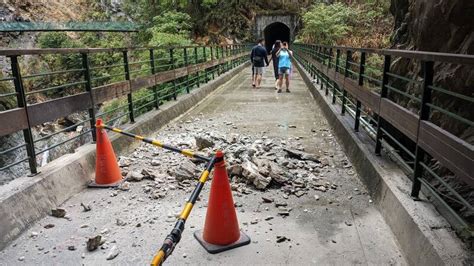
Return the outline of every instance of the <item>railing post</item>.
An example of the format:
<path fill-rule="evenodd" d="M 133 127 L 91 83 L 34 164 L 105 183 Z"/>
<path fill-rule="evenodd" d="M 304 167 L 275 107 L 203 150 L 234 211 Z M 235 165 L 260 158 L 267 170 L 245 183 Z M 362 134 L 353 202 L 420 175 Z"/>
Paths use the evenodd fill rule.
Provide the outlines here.
<path fill-rule="evenodd" d="M 210 47 L 210 51 L 211 61 L 215 60 L 214 59 L 214 57 L 213 46 Z M 214 65 L 211 69 L 212 80 L 214 80 L 215 76 L 214 75 L 214 67 L 215 69 Z"/>
<path fill-rule="evenodd" d="M 352 55 L 352 51 L 348 50 L 346 52 L 346 58 L 345 69 L 344 78 L 347 79 L 345 78 L 349 77 L 350 64 Z M 344 115 L 345 113 L 346 108 L 347 92 L 345 89 L 345 87 L 343 85 L 342 92 L 342 100 L 341 115 Z"/>
<path fill-rule="evenodd" d="M 221 49 L 221 58 L 224 59 L 225 59 L 224 46 L 222 46 Z M 221 74 L 225 72 L 225 62 L 221 64 L 221 70 L 220 74 Z"/>
<path fill-rule="evenodd" d="M 183 49 L 184 53 L 184 66 L 187 68 L 189 61 L 188 63 L 188 59 L 187 48 L 185 48 Z M 189 83 L 189 73 L 185 76 L 185 80 L 186 92 L 188 93 L 190 92 Z"/>
<path fill-rule="evenodd" d="M 314 61 L 316 52 L 317 47 L 313 45 L 309 47 L 309 57 L 313 59 Z M 321 80 L 321 78 L 318 70 L 315 65 L 314 67 L 313 65 L 316 78 L 316 84 L 320 84 Z M 321 91 L 323 88 L 321 84 L 321 86 Z"/>
<path fill-rule="evenodd" d="M 384 66 L 382 80 L 380 98 L 379 110 L 377 127 L 376 140 L 375 154 L 380 156 L 381 152 L 381 149 L 382 145 L 381 141 L 383 136 L 382 129 L 384 123 L 384 119 L 381 117 L 380 112 L 382 100 L 387 97 L 388 91 L 386 86 L 388 82 L 388 77 L 387 72 L 391 71 L 390 70 L 391 59 L 390 55 L 385 55 L 384 60 Z"/>
<path fill-rule="evenodd" d="M 219 76 L 221 72 L 221 65 L 219 63 L 219 59 L 221 56 L 219 53 L 219 46 L 216 46 L 216 58 L 217 62 L 216 71 L 216 75 Z"/>
<path fill-rule="evenodd" d="M 225 49 L 224 51 L 225 47 L 223 46 L 221 46 L 221 57 L 224 61 L 225 59 Z M 221 64 L 221 74 L 225 72 L 225 62 Z"/>
<path fill-rule="evenodd" d="M 96 140 L 96 136 L 95 125 L 96 121 L 95 112 L 95 103 L 94 98 L 92 92 L 92 88 L 90 71 L 90 67 L 88 55 L 87 53 L 83 53 L 81 54 L 82 58 L 82 67 L 84 70 L 85 88 L 87 92 L 88 92 L 90 96 L 91 108 L 88 109 L 89 116 L 90 122 L 90 126 L 92 130 L 91 132 L 93 141 L 95 142 Z"/>
<path fill-rule="evenodd" d="M 224 74 L 228 69 L 228 63 L 227 59 L 228 55 L 228 47 L 227 45 L 223 47 L 224 56 L 222 56 L 226 59 L 224 65 L 224 72 L 223 70 Z"/>
<path fill-rule="evenodd" d="M 219 46 L 216 46 L 216 60 L 219 61 L 220 57 Z M 221 75 L 220 74 L 221 64 L 220 66 L 219 62 L 216 62 L 218 63 L 216 67 L 217 71 L 217 76 Z"/>
<path fill-rule="evenodd" d="M 323 69 L 321 68 L 322 69 L 318 71 L 320 78 L 321 86 L 321 90 L 324 90 L 324 86 L 322 85 L 326 85 L 326 95 L 328 95 L 329 91 L 329 84 L 327 80 L 324 77 L 328 75 L 325 75 Z M 320 46 L 317 46 L 318 48 L 315 55 L 313 56 L 317 59 L 316 60 L 321 62 L 322 60 L 319 58 L 322 57 L 322 52 L 320 51 L 324 51 L 324 48 Z M 326 74 L 328 73 L 327 68 L 326 70 Z M 324 65 L 323 63 L 322 65 Z"/>
<path fill-rule="evenodd" d="M 197 69 L 197 70 L 196 75 L 196 84 L 198 88 L 200 85 L 200 69 Z M 198 61 L 198 48 L 196 47 L 194 47 L 194 53 L 195 61 L 196 69 L 197 67 Z"/>
<path fill-rule="evenodd" d="M 331 67 L 331 61 L 333 50 L 332 48 L 329 49 L 328 60 L 328 65 L 327 69 L 328 71 Z"/>
<path fill-rule="evenodd" d="M 319 45 L 316 53 L 316 60 L 319 62 L 321 62 L 321 53 L 322 47 L 320 46 Z"/>
<path fill-rule="evenodd" d="M 233 50 L 233 46 L 231 45 L 229 45 L 229 56 L 232 57 L 234 52 Z M 232 59 L 229 63 L 229 69 L 232 69 L 234 66 L 234 60 Z"/>
<path fill-rule="evenodd" d="M 156 74 L 155 63 L 154 55 L 154 51 L 152 48 L 150 49 L 149 50 L 150 64 L 151 68 L 151 72 L 153 75 Z M 155 108 L 158 109 L 159 109 L 159 100 L 157 86 L 155 86 L 157 85 L 153 86 L 153 91 L 155 104 Z"/>
<path fill-rule="evenodd" d="M 205 66 L 204 69 L 204 82 L 207 83 L 209 81 L 208 78 L 207 68 Z M 205 64 L 208 60 L 207 59 L 206 50 L 206 46 L 203 46 L 203 54 L 204 62 Z"/>
<path fill-rule="evenodd" d="M 359 69 L 358 84 L 359 86 L 363 86 L 363 80 L 364 82 L 363 76 L 365 72 L 365 66 L 366 54 L 365 52 L 361 52 L 361 56 L 360 60 Z M 357 133 L 359 130 L 360 121 L 361 109 L 362 105 L 360 101 L 357 98 L 356 105 L 355 122 L 354 127 L 354 129 Z"/>
<path fill-rule="evenodd" d="M 340 49 L 337 49 L 336 52 L 336 56 L 335 75 L 337 75 L 339 69 L 340 59 Z M 332 103 L 335 104 L 336 102 L 336 87 L 333 83 L 333 90 Z M 328 94 L 328 87 L 326 87 L 326 94 Z M 336 76 L 335 77 L 336 79 Z"/>
<path fill-rule="evenodd" d="M 175 68 L 174 52 L 174 48 L 170 48 L 169 52 L 170 54 L 170 64 L 173 71 Z M 176 80 L 174 78 L 172 82 L 173 90 L 173 96 L 174 100 L 177 100 Z"/>
<path fill-rule="evenodd" d="M 235 51 L 234 52 L 234 47 L 233 45 L 229 45 L 230 53 L 231 58 L 233 55 L 234 57 Z M 230 69 L 234 68 L 235 66 L 235 60 L 232 59 L 230 62 Z"/>
<path fill-rule="evenodd" d="M 26 146 L 25 146 L 27 153 L 30 171 L 31 175 L 34 175 L 38 173 L 37 169 L 36 156 L 33 137 L 29 119 L 29 115 L 27 105 L 26 96 L 23 85 L 22 81 L 21 72 L 17 56 L 10 56 L 11 61 L 12 75 L 14 79 L 14 84 L 16 93 L 17 101 L 17 106 L 24 109 L 26 115 L 28 127 L 29 128 L 23 129 L 23 134 Z"/>
<path fill-rule="evenodd" d="M 328 50 L 326 46 L 324 49 L 323 56 L 324 54 L 323 59 L 323 65 L 327 65 L 326 71 L 328 68 L 328 61 L 327 63 L 328 55 Z"/>
<path fill-rule="evenodd" d="M 232 61 L 232 69 L 236 67 L 237 65 L 236 50 L 234 49 L 236 49 L 235 45 L 231 45 L 231 56 L 234 57 Z"/>
<path fill-rule="evenodd" d="M 428 104 L 431 103 L 431 96 L 432 92 L 431 87 L 433 85 L 434 69 L 434 62 L 430 61 L 422 61 L 422 66 L 424 77 L 422 87 L 423 90 L 422 97 L 420 114 L 418 123 L 417 138 L 415 156 L 414 171 L 412 188 L 411 195 L 414 198 L 418 198 L 421 185 L 420 178 L 422 177 L 423 169 L 420 163 L 424 160 L 425 156 L 425 152 L 419 145 L 418 141 L 421 124 L 422 120 L 429 120 L 430 112 L 430 108 Z"/>
<path fill-rule="evenodd" d="M 127 94 L 128 105 L 130 122 L 133 123 L 135 122 L 134 115 L 134 110 L 133 103 L 132 92 L 131 92 Z M 123 51 L 123 60 L 124 64 L 125 78 L 126 80 L 130 80 L 130 73 L 128 61 L 128 53 L 125 49 L 125 51 Z"/>

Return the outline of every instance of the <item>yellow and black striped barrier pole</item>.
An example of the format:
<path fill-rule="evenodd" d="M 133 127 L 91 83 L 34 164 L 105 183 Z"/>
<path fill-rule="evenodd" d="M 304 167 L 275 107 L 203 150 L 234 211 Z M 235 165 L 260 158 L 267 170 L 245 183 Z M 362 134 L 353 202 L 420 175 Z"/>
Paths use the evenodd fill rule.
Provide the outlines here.
<path fill-rule="evenodd" d="M 173 251 L 175 247 L 179 242 L 181 238 L 181 235 L 184 230 L 185 223 L 195 203 L 198 198 L 201 191 L 215 163 L 223 160 L 223 156 L 218 157 L 214 156 L 207 164 L 206 169 L 202 172 L 198 182 L 190 197 L 187 202 L 182 211 L 174 227 L 169 235 L 165 239 L 160 249 L 153 259 L 151 263 L 152 266 L 157 266 L 162 264 Z"/>
<path fill-rule="evenodd" d="M 120 134 L 125 135 L 155 146 L 178 153 L 182 154 L 186 156 L 204 161 L 208 162 L 212 159 L 211 158 L 198 154 L 197 154 L 190 150 L 184 149 L 180 149 L 163 143 L 157 140 L 152 139 L 148 138 L 128 132 L 121 130 L 122 129 L 107 126 L 107 125 L 102 124 L 100 125 L 96 125 L 96 127 L 100 127 Z"/>
<path fill-rule="evenodd" d="M 198 182 L 182 211 L 174 227 L 169 235 L 165 239 L 160 249 L 153 259 L 151 265 L 154 266 L 161 265 L 173 251 L 175 247 L 180 241 L 182 233 L 184 230 L 185 223 L 195 203 L 216 162 L 219 162 L 223 160 L 223 152 L 218 152 L 211 158 L 197 154 L 192 151 L 178 148 L 164 144 L 159 141 L 144 137 L 124 131 L 120 129 L 101 124 L 100 125 L 96 125 L 96 127 L 105 129 L 128 136 L 159 147 L 197 159 L 207 162 L 205 170 L 201 174 Z"/>

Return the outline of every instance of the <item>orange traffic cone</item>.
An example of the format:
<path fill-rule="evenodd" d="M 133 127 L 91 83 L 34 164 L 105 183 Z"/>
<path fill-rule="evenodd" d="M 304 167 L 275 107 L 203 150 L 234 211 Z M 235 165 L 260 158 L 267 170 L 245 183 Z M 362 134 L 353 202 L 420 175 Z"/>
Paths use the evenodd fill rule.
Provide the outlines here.
<path fill-rule="evenodd" d="M 115 187 L 119 185 L 122 180 L 122 175 L 115 156 L 112 145 L 110 141 L 107 136 L 106 130 L 101 127 L 102 123 L 101 119 L 96 120 L 96 174 L 95 181 L 92 181 L 89 185 L 89 187 Z"/>
<path fill-rule="evenodd" d="M 214 176 L 212 181 L 210 194 L 204 229 L 195 232 L 194 236 L 207 251 L 213 254 L 245 245 L 250 244 L 250 238 L 244 233 L 240 231 L 235 209 L 224 159 L 222 151 L 217 151 L 216 155 L 217 163 L 215 163 Z"/>

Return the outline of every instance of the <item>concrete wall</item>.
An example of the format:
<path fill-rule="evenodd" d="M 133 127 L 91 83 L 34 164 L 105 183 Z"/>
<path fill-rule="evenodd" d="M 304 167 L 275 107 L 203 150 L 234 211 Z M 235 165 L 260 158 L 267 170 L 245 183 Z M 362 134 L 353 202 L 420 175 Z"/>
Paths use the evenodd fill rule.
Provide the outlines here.
<path fill-rule="evenodd" d="M 264 36 L 264 31 L 267 26 L 273 23 L 278 22 L 285 24 L 290 30 L 290 37 L 291 41 L 294 41 L 295 37 L 295 33 L 297 25 L 295 16 L 293 15 L 257 15 L 254 30 L 254 35 L 255 39 L 259 38 Z"/>
<path fill-rule="evenodd" d="M 357 132 L 353 131 L 354 119 L 348 115 L 340 115 L 341 111 L 340 105 L 331 104 L 331 97 L 324 96 L 324 92 L 318 89 L 320 86 L 312 82 L 312 77 L 297 63 L 296 66 L 316 101 L 322 109 L 332 128 L 334 133 L 357 172 L 361 180 L 366 186 L 379 210 L 394 234 L 406 258 L 410 265 L 473 265 L 473 259 L 466 247 L 457 236 L 449 224 L 422 194 L 420 201 L 414 201 L 410 196 L 411 182 L 402 170 L 385 154 L 377 157 L 374 152 L 374 143 L 364 131 Z"/>
<path fill-rule="evenodd" d="M 94 178 L 95 170 L 95 144 L 90 144 L 79 147 L 75 153 L 63 156 L 40 169 L 40 174 L 33 177 L 22 177 L 0 187 L 0 250 L 13 240 L 37 220 L 48 214 L 55 208 L 85 188 L 88 182 Z M 238 72 L 249 64 L 246 63 L 222 75 L 216 79 L 194 90 L 189 94 L 179 96 L 178 101 L 172 101 L 160 106 L 159 110 L 149 112 L 137 118 L 135 123 L 120 126 L 128 131 L 145 136 L 149 135 L 184 113 L 204 99 L 207 95 L 231 79 Z M 128 153 L 141 143 L 123 135 L 109 133 L 116 154 Z"/>

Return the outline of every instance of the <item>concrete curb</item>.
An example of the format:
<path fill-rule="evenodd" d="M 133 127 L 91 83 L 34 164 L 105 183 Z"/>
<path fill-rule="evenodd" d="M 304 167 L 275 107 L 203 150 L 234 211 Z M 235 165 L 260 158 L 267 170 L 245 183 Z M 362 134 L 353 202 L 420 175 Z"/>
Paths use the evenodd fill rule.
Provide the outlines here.
<path fill-rule="evenodd" d="M 357 132 L 353 131 L 354 119 L 348 115 L 340 116 L 340 106 L 333 105 L 330 98 L 325 96 L 312 81 L 311 75 L 304 70 L 302 66 L 297 63 L 296 65 L 299 71 L 315 100 L 319 104 L 330 124 L 339 142 L 343 147 L 348 157 L 377 205 L 379 210 L 394 234 L 407 260 L 410 265 L 468 265 L 471 260 L 469 253 L 462 241 L 457 237 L 449 224 L 427 200 L 415 201 L 410 198 L 411 183 L 401 169 L 392 161 L 385 156 L 376 156 L 374 152 L 374 143 L 364 131 Z"/>
<path fill-rule="evenodd" d="M 41 173 L 33 177 L 23 177 L 16 179 L 5 185 L 0 187 L 0 251 L 4 248 L 37 220 L 50 213 L 51 209 L 60 205 L 72 196 L 84 189 L 88 181 L 93 179 L 95 171 L 95 144 L 87 144 L 77 149 L 75 153 L 62 156 L 40 169 Z M 179 96 L 178 101 L 169 102 L 161 106 L 159 110 L 149 112 L 140 116 L 135 123 L 121 126 L 131 132 L 146 136 L 152 133 L 189 110 L 201 101 L 212 92 L 228 81 L 250 63 L 244 63 L 188 94 Z M 133 149 L 141 143 L 137 141 L 131 141 L 129 137 L 117 134 L 109 134 L 116 154 L 123 154 Z"/>

